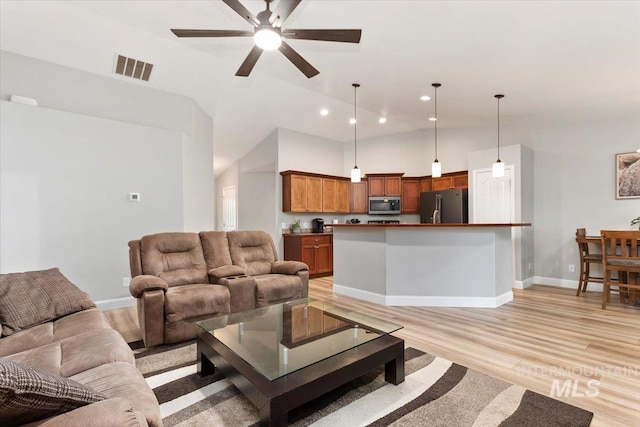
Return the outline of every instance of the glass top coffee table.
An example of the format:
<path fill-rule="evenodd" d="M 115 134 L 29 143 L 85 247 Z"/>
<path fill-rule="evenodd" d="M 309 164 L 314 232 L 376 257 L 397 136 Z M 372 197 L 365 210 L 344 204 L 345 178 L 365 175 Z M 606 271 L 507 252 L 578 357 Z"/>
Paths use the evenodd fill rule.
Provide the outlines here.
<path fill-rule="evenodd" d="M 238 313 L 198 321 L 198 369 L 201 375 L 209 375 L 218 369 L 259 408 L 261 425 L 287 425 L 287 412 L 384 364 L 386 381 L 396 385 L 404 381 L 404 341 L 390 334 L 402 328 L 398 325 L 328 303 L 309 299 L 303 299 Z"/>

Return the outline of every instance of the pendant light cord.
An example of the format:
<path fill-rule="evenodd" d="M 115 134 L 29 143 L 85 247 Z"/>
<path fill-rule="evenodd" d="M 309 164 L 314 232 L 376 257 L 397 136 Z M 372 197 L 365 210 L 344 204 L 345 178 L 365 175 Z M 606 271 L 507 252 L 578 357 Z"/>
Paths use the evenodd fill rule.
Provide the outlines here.
<path fill-rule="evenodd" d="M 357 83 L 353 83 L 352 85 L 354 88 L 354 168 L 357 168 L 357 88 L 361 85 Z"/>
<path fill-rule="evenodd" d="M 498 103 L 497 108 L 497 136 L 498 148 L 497 153 L 498 151 L 498 157 L 497 162 L 500 162 L 500 110 L 500 100 L 505 96 L 502 94 L 497 94 L 493 96 L 497 99 Z"/>
<path fill-rule="evenodd" d="M 438 161 L 437 148 L 437 137 L 438 123 L 437 102 L 437 86 L 435 86 L 434 91 L 435 116 L 435 135 L 434 133 L 435 139 L 435 161 Z"/>
<path fill-rule="evenodd" d="M 497 122 L 498 130 L 497 128 L 498 144 L 498 160 L 500 160 L 500 98 L 498 98 L 498 106 L 497 110 L 498 118 Z"/>

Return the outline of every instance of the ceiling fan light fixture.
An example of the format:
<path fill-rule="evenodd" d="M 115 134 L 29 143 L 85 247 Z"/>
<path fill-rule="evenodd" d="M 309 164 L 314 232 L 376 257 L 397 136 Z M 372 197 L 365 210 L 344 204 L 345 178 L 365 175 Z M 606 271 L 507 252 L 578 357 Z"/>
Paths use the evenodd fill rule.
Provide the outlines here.
<path fill-rule="evenodd" d="M 257 46 L 264 50 L 270 51 L 275 50 L 279 48 L 282 42 L 281 34 L 278 29 L 275 28 L 270 25 L 262 25 L 256 29 L 254 36 L 254 41 Z"/>

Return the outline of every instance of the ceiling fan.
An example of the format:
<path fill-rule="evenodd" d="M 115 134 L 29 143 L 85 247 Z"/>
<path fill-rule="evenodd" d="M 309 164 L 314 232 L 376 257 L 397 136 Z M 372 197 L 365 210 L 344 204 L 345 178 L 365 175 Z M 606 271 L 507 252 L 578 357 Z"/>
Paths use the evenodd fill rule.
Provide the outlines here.
<path fill-rule="evenodd" d="M 280 29 L 283 23 L 298 5 L 301 0 L 280 0 L 276 10 L 271 13 L 270 6 L 271 0 L 266 0 L 266 9 L 255 16 L 249 11 L 237 0 L 221 0 L 254 27 L 254 31 L 228 30 L 180 29 L 170 29 L 177 37 L 246 37 L 253 36 L 255 44 L 235 75 L 245 77 L 249 75 L 264 50 L 279 50 L 303 73 L 310 78 L 320 73 L 281 38 L 340 42 L 359 43 L 361 36 L 361 29 Z"/>

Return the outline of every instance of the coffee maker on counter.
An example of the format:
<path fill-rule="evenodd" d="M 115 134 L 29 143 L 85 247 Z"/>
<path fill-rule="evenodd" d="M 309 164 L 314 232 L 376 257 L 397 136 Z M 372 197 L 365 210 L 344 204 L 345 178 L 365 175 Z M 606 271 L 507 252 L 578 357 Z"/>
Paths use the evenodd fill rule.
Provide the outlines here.
<path fill-rule="evenodd" d="M 316 218 L 312 220 L 312 232 L 315 233 L 323 233 L 324 231 L 324 219 L 320 218 Z"/>

